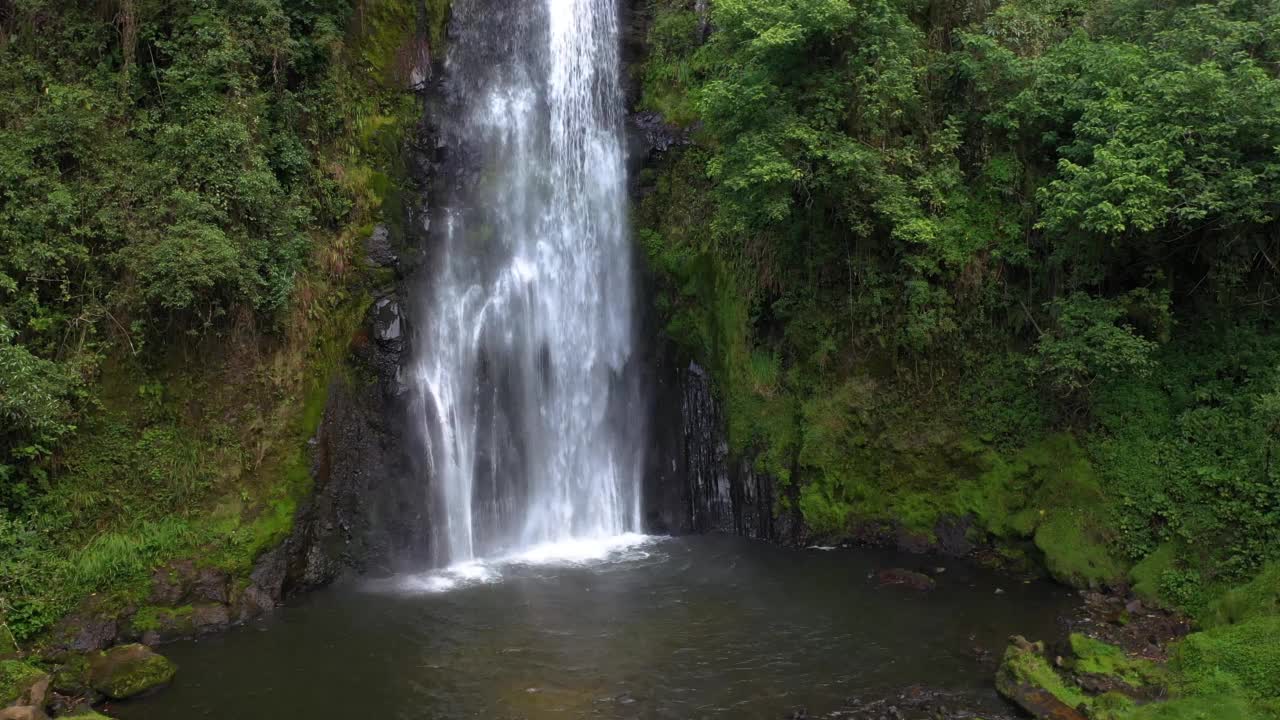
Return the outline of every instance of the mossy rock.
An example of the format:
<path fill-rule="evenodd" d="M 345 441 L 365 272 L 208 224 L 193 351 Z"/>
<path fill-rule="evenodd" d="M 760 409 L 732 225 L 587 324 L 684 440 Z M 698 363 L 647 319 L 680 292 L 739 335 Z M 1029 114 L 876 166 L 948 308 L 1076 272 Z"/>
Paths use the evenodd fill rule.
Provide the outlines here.
<path fill-rule="evenodd" d="M 83 710 L 71 715 L 64 715 L 59 717 L 59 720 L 113 720 L 109 716 L 103 715 L 92 710 Z"/>
<path fill-rule="evenodd" d="M 1088 699 L 1079 688 L 1067 682 L 1051 665 L 1045 656 L 1043 643 L 1031 643 L 1020 637 L 1014 637 L 1004 655 L 996 677 L 996 689 L 1005 697 L 1035 717 L 1059 720 L 1084 720 L 1085 716 L 1077 709 L 1088 705 Z"/>
<path fill-rule="evenodd" d="M 0 708 L 16 705 L 42 705 L 50 682 L 50 675 L 31 665 L 17 660 L 0 660 Z"/>
<path fill-rule="evenodd" d="M 141 644 L 132 644 L 115 647 L 91 657 L 89 676 L 91 686 L 96 690 L 113 699 L 125 699 L 168 684 L 176 673 L 177 667 L 172 662 Z"/>

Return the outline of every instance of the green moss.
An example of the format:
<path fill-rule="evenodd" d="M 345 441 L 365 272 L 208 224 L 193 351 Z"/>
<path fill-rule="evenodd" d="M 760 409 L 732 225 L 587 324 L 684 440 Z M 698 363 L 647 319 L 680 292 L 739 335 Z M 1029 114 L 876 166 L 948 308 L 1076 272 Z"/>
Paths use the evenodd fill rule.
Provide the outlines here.
<path fill-rule="evenodd" d="M 39 669 L 24 662 L 13 660 L 0 660 L 0 708 L 6 707 L 18 701 L 28 690 L 31 686 L 47 675 Z"/>
<path fill-rule="evenodd" d="M 1252 700 L 1280 699 L 1280 616 L 1264 616 L 1250 619 L 1236 624 L 1219 626 L 1189 636 L 1177 645 L 1169 666 L 1179 675 L 1179 688 L 1184 694 L 1201 696 L 1239 694 Z"/>
<path fill-rule="evenodd" d="M 154 606 L 144 606 L 135 613 L 130 624 L 135 631 L 142 632 L 157 631 L 162 629 L 176 627 L 189 622 L 194 609 L 188 605 L 174 608 Z"/>
<path fill-rule="evenodd" d="M 827 489 L 817 484 L 811 484 L 802 489 L 799 500 L 799 508 L 808 527 L 814 532 L 820 535 L 835 535 L 846 528 L 847 522 L 854 509 L 853 505 L 829 495 Z"/>
<path fill-rule="evenodd" d="M 1100 541 L 1092 532 L 1085 510 L 1057 510 L 1037 529 L 1034 540 L 1036 545 L 1044 554 L 1046 567 L 1053 576 L 1060 581 L 1077 587 L 1090 586 L 1113 581 L 1124 576 L 1125 568 L 1111 556 L 1105 543 Z"/>
<path fill-rule="evenodd" d="M 1074 659 L 1074 668 L 1077 672 L 1102 675 L 1119 678 L 1129 685 L 1136 688 L 1151 685 L 1164 686 L 1168 681 L 1167 674 L 1163 668 L 1148 660 L 1140 658 L 1129 658 L 1120 648 L 1086 636 L 1079 633 L 1072 633 L 1069 639 Z"/>

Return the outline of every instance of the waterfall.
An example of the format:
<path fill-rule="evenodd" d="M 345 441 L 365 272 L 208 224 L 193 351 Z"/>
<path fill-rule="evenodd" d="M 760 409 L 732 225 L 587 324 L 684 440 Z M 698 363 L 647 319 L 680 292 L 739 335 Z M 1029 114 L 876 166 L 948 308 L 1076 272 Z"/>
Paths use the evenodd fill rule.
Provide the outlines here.
<path fill-rule="evenodd" d="M 639 487 L 644 424 L 626 425 L 636 386 L 626 379 L 633 343 L 633 283 L 627 218 L 617 0 L 455 0 L 441 131 L 449 151 L 443 176 L 451 182 L 431 235 L 417 316 L 424 318 L 413 365 L 429 477 L 434 564 L 458 563 L 546 543 L 610 537 L 640 530 Z"/>

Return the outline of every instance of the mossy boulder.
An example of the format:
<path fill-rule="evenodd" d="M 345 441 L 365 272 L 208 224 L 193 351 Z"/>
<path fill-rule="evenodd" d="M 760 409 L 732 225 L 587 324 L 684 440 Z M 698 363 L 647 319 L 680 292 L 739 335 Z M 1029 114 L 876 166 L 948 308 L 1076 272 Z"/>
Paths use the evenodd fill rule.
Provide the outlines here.
<path fill-rule="evenodd" d="M 0 708 L 15 706 L 42 706 L 50 683 L 50 675 L 31 665 L 17 660 L 2 660 L 0 664 Z"/>
<path fill-rule="evenodd" d="M 64 715 L 60 716 L 59 720 L 113 720 L 109 717 L 101 714 L 89 709 L 85 709 L 70 715 Z"/>
<path fill-rule="evenodd" d="M 1045 720 L 1085 720 L 1085 716 L 1078 708 L 1088 705 L 1088 700 L 1080 689 L 1066 682 L 1054 669 L 1046 657 L 1043 643 L 1031 643 L 1019 636 L 1015 636 L 1006 650 L 996 677 L 996 689 L 1005 697 L 1033 716 Z"/>
<path fill-rule="evenodd" d="M 92 688 L 113 699 L 125 699 L 168 684 L 176 673 L 177 667 L 169 660 L 141 644 L 131 644 L 115 647 L 90 657 L 89 679 Z"/>

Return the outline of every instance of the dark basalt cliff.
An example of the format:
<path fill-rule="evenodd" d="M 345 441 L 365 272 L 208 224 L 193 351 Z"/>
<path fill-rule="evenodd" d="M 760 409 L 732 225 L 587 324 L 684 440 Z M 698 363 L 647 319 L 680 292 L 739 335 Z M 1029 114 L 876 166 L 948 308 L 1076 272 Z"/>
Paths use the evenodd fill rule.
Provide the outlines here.
<path fill-rule="evenodd" d="M 299 510 L 291 537 L 263 562 L 284 564 L 282 596 L 326 584 L 348 570 L 364 574 L 382 575 L 424 563 L 430 548 L 428 469 L 419 433 L 413 431 L 412 390 L 407 381 L 414 330 L 407 289 L 429 240 L 436 175 L 443 148 L 432 120 L 437 86 L 426 81 L 415 86 L 427 110 L 408 144 L 406 162 L 408 186 L 401 198 L 402 214 L 391 227 L 378 226 L 367 244 L 368 263 L 387 280 L 374 298 L 362 329 L 352 345 L 347 371 L 336 375 L 330 384 L 323 420 L 310 444 L 314 490 L 310 501 Z M 439 77 L 439 67 L 424 75 Z"/>
<path fill-rule="evenodd" d="M 644 489 L 645 521 L 649 532 L 678 534 L 689 533 L 722 532 L 769 540 L 794 541 L 797 526 L 788 512 L 777 512 L 776 484 L 770 476 L 757 472 L 750 462 L 730 454 L 722 413 L 707 372 L 694 362 L 682 363 L 661 339 L 654 365 L 652 443 Z"/>

